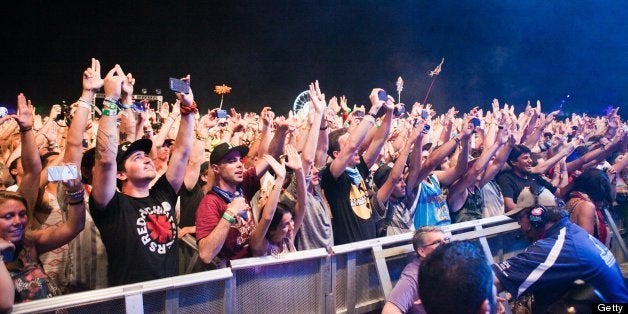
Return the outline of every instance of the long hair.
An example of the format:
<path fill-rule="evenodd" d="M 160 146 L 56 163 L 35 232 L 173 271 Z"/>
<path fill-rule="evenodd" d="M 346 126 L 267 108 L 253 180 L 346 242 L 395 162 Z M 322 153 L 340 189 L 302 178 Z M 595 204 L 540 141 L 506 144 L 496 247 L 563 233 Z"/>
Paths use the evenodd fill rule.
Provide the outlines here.
<path fill-rule="evenodd" d="M 280 224 L 284 214 L 289 213 L 294 216 L 292 210 L 282 203 L 278 203 L 273 217 L 270 223 L 268 231 L 266 234 L 267 241 L 271 238 L 270 234 L 273 233 Z"/>
<path fill-rule="evenodd" d="M 579 191 L 585 193 L 595 202 L 600 202 L 604 204 L 604 206 L 608 206 L 612 204 L 611 187 L 609 178 L 604 171 L 593 168 L 589 168 L 574 180 L 573 191 Z"/>

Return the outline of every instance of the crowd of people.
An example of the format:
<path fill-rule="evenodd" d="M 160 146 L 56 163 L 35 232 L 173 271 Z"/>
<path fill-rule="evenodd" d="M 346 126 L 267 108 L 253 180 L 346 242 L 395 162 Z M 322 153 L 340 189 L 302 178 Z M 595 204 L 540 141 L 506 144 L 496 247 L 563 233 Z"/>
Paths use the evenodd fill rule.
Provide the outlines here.
<path fill-rule="evenodd" d="M 611 302 L 628 302 L 628 293 L 613 255 L 608 250 L 613 236 L 602 212 L 611 211 L 621 224 L 628 204 L 628 134 L 616 108 L 604 116 L 573 115 L 559 121 L 558 112 L 542 113 L 540 101 L 517 114 L 514 107 L 494 100 L 487 110 L 477 107 L 461 115 L 454 107 L 441 114 L 429 104 L 402 105 L 377 87 L 369 95 L 370 104 L 350 107 L 345 97 L 326 97 L 317 81 L 309 85 L 309 109 L 277 117 L 270 106 L 257 113 L 212 109 L 200 114 L 191 87 L 188 93 L 175 93 L 176 101 L 153 109 L 148 101 L 133 99 L 135 78 L 117 65 L 101 76 L 100 62 L 94 58 L 82 77 L 82 95 L 67 109 L 54 104 L 47 117 L 38 116 L 24 94 L 17 95 L 17 113 L 0 118 L 0 154 L 2 166 L 0 201 L 0 249 L 4 263 L 0 263 L 0 308 L 9 310 L 14 303 L 179 275 L 192 253 L 180 240 L 186 237 L 195 239 L 201 261 L 194 271 L 228 267 L 234 259 L 322 248 L 413 231 L 416 260 L 408 265 L 385 307 L 384 312 L 441 312 L 447 310 L 428 307 L 429 301 L 419 302 L 419 295 L 439 296 L 425 291 L 424 277 L 437 282 L 438 267 L 457 270 L 456 278 L 466 270 L 453 267 L 457 255 L 473 257 L 471 245 L 440 245 L 448 242 L 439 226 L 505 214 L 518 220 L 526 237 L 535 242 L 526 252 L 498 265 L 475 267 L 468 280 L 491 286 L 479 288 L 480 297 L 465 302 L 476 303 L 474 309 L 496 309 L 495 298 L 490 296 L 492 284 L 517 298 L 553 288 L 555 293 L 535 296 L 539 308 L 547 308 L 575 278 L 587 281 Z M 50 176 L 51 169 L 76 169 L 75 176 L 59 180 Z M 462 291 L 472 291 L 451 281 L 445 286 Z M 102 89 L 106 98 L 95 101 L 95 94 Z M 469 266 L 483 262 L 467 259 Z M 430 277 L 423 271 L 434 268 Z M 181 80 L 191 83 L 189 75 Z"/>

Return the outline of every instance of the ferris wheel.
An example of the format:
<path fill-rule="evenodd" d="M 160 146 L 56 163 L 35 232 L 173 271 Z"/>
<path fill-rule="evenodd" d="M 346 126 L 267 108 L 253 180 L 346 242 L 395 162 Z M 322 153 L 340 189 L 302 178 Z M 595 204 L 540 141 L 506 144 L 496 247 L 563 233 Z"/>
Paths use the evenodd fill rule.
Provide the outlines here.
<path fill-rule="evenodd" d="M 309 91 L 306 90 L 298 95 L 295 100 L 293 106 L 293 111 L 295 114 L 300 112 L 301 110 L 305 114 L 309 113 L 308 112 L 311 100 L 309 95 Z"/>

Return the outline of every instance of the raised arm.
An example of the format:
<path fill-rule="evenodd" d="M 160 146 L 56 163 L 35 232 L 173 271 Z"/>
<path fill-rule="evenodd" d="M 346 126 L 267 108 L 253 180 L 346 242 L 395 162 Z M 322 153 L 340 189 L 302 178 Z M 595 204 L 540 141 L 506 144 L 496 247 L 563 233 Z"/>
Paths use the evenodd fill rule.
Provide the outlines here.
<path fill-rule="evenodd" d="M 275 116 L 274 112 L 272 112 L 270 107 L 264 107 L 260 114 L 261 125 L 260 136 L 260 143 L 257 151 L 257 155 L 258 159 L 262 159 L 264 155 L 268 153 L 268 151 L 272 137 L 271 129 L 271 125 L 273 122 Z"/>
<path fill-rule="evenodd" d="M 501 147 L 496 154 L 492 162 L 487 168 L 482 176 L 481 180 L 479 182 L 479 187 L 483 187 L 487 183 L 493 179 L 501 170 L 506 162 L 512 148 L 515 144 L 515 140 L 508 128 L 503 128 L 498 134 L 498 139 L 504 136 L 506 137 L 506 143 L 503 145 Z"/>
<path fill-rule="evenodd" d="M 393 114 L 394 104 L 393 100 L 390 95 L 385 107 L 386 111 L 380 126 L 376 129 L 373 140 L 369 145 L 367 149 L 362 156 L 366 164 L 369 168 L 376 162 L 384 145 L 386 142 L 391 129 Z"/>
<path fill-rule="evenodd" d="M 84 195 L 85 191 L 81 182 L 80 170 L 79 174 L 75 180 L 61 181 L 66 188 L 67 210 L 67 218 L 65 222 L 59 226 L 45 229 L 33 230 L 32 235 L 37 246 L 37 253 L 43 253 L 55 249 L 63 245 L 68 243 L 78 235 L 83 230 L 85 222 L 85 206 Z"/>
<path fill-rule="evenodd" d="M 319 130 L 318 143 L 317 141 L 315 161 L 314 162 L 315 166 L 319 168 L 325 166 L 328 157 L 327 152 L 329 144 L 329 129 L 330 125 L 336 122 L 328 120 L 331 119 L 335 119 L 335 114 L 332 109 L 327 108 L 321 120 L 321 124 Z"/>
<path fill-rule="evenodd" d="M 330 165 L 330 172 L 336 180 L 343 173 L 361 144 L 370 128 L 374 127 L 375 123 L 375 119 L 374 117 L 385 102 L 378 99 L 378 92 L 382 89 L 376 88 L 372 90 L 372 91 L 369 97 L 371 101 L 371 108 L 368 115 L 365 115 L 363 119 L 354 131 L 350 132 L 347 140 Z"/>
<path fill-rule="evenodd" d="M 29 212 L 32 213 L 38 193 L 38 187 L 39 177 L 42 167 L 40 157 L 38 152 L 34 133 L 32 129 L 34 120 L 33 113 L 33 106 L 21 92 L 17 98 L 17 114 L 12 116 L 18 124 L 19 128 L 21 144 L 21 161 L 24 174 L 18 189 L 19 193 L 26 198 Z"/>
<path fill-rule="evenodd" d="M 435 172 L 438 179 L 442 186 L 447 187 L 451 185 L 456 180 L 464 174 L 468 167 L 469 145 L 470 136 L 474 132 L 475 128 L 473 124 L 468 120 L 463 123 L 464 127 L 461 134 L 460 143 L 461 141 L 460 151 L 457 159 L 456 166 L 451 168 L 444 171 L 439 171 Z"/>
<path fill-rule="evenodd" d="M 467 198 L 467 188 L 473 185 L 477 181 L 477 177 L 485 170 L 491 158 L 505 142 L 504 140 L 498 140 L 491 146 L 483 150 L 479 158 L 474 162 L 472 167 L 468 170 L 466 174 L 449 187 L 448 200 L 449 209 L 455 212 L 459 210 L 464 204 Z"/>
<path fill-rule="evenodd" d="M 79 170 L 81 167 L 81 161 L 83 153 L 83 135 L 87 127 L 92 104 L 96 91 L 102 87 L 104 82 L 101 76 L 101 70 L 99 60 L 92 58 L 90 67 L 83 72 L 82 87 L 83 87 L 81 96 L 78 100 L 78 106 L 73 116 L 68 132 L 63 162 L 76 164 Z"/>
<path fill-rule="evenodd" d="M 267 151 L 273 158 L 278 158 L 283 151 L 287 133 L 288 133 L 290 128 L 294 127 L 287 121 L 283 117 L 279 117 L 276 122 L 277 127 L 275 133 Z M 259 158 L 255 164 L 256 173 L 258 178 L 261 178 L 265 174 L 267 170 L 269 165 L 266 158 Z"/>
<path fill-rule="evenodd" d="M 532 173 L 543 174 L 545 173 L 563 158 L 569 155 L 575 149 L 575 145 L 572 143 L 567 143 L 565 147 L 564 147 L 556 154 L 541 164 L 539 164 L 532 169 Z"/>
<path fill-rule="evenodd" d="M 416 122 L 413 123 L 413 127 L 421 130 L 418 136 L 414 141 L 414 147 L 410 156 L 408 164 L 409 168 L 409 171 L 406 183 L 406 188 L 408 195 L 414 194 L 414 189 L 417 185 L 417 181 L 421 180 L 421 182 L 424 178 L 419 178 L 419 173 L 422 167 L 422 144 L 424 136 L 430 131 L 425 128 L 426 122 L 421 119 L 417 118 Z"/>
<path fill-rule="evenodd" d="M 200 174 L 200 169 L 201 165 L 204 161 L 204 141 L 195 137 L 189 160 L 185 170 L 184 177 L 184 182 L 185 188 L 189 191 L 193 189 L 197 182 Z"/>
<path fill-rule="evenodd" d="M 119 141 L 119 137 L 118 130 L 116 126 L 117 108 L 116 104 L 121 95 L 122 81 L 126 78 L 119 65 L 117 65 L 104 77 L 104 85 L 105 99 L 103 103 L 102 115 L 99 121 L 96 144 L 95 155 L 95 163 L 93 171 L 93 189 L 90 197 L 98 207 L 102 208 L 106 206 L 113 197 L 116 190 L 116 173 L 117 169 L 116 158 Z"/>
<path fill-rule="evenodd" d="M 301 161 L 301 158 L 295 148 L 287 144 L 286 149 L 287 160 L 285 166 L 293 170 L 296 178 L 296 204 L 294 210 L 294 218 L 293 216 L 294 226 L 293 237 L 297 234 L 303 221 L 306 208 L 306 195 L 307 191 L 306 189 L 305 170 Z"/>
<path fill-rule="evenodd" d="M 380 206 L 387 202 L 395 186 L 399 181 L 403 179 L 403 172 L 409 156 L 411 147 L 413 143 L 415 143 L 417 139 L 421 133 L 422 129 L 417 128 L 413 128 L 410 136 L 406 142 L 395 162 L 388 177 L 384 183 L 377 191 L 377 199 L 381 202 Z M 420 147 L 415 147 L 415 149 L 420 149 Z M 384 205 L 380 207 L 385 208 Z"/>
<path fill-rule="evenodd" d="M 323 116 L 323 113 L 326 108 L 325 99 L 325 94 L 321 93 L 318 81 L 309 85 L 309 93 L 312 105 L 310 109 L 310 113 L 312 121 L 302 153 L 302 159 L 303 163 L 302 166 L 305 173 L 308 174 L 313 163 L 314 163 L 317 149 L 317 144 L 321 127 L 321 120 Z M 335 102 L 335 98 L 333 98 Z"/>
<path fill-rule="evenodd" d="M 180 125 L 178 131 L 169 165 L 165 175 L 168 181 L 177 194 L 183 182 L 184 175 L 186 166 L 187 166 L 194 139 L 194 126 L 195 124 L 194 115 L 197 111 L 197 108 L 191 87 L 188 94 L 176 93 L 176 95 L 181 104 L 181 114 Z M 191 78 L 188 74 L 183 80 L 189 82 Z"/>
<path fill-rule="evenodd" d="M 271 222 L 275 213 L 281 190 L 286 173 L 285 166 L 277 161 L 269 155 L 264 155 L 263 159 L 271 166 L 276 175 L 275 180 L 269 192 L 268 198 L 264 207 L 258 223 L 250 237 L 250 247 L 253 256 L 262 256 L 266 254 L 267 242 L 266 235 Z"/>

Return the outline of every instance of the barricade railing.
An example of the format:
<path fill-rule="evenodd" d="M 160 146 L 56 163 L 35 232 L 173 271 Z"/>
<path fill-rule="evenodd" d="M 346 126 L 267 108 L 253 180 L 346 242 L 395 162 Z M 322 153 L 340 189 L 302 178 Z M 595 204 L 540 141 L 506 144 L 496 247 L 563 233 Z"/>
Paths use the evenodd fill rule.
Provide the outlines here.
<path fill-rule="evenodd" d="M 405 256 L 412 251 L 411 243 L 412 233 L 398 235 L 341 245 L 332 247 L 331 253 L 324 249 L 302 251 L 280 255 L 233 260 L 231 268 L 202 272 L 87 292 L 78 293 L 20 304 L 14 307 L 14 313 L 30 313 L 51 311 L 63 309 L 71 313 L 109 312 L 144 313 L 271 313 L 279 312 L 296 313 L 360 313 L 380 309 L 406 263 Z M 492 251 L 509 251 L 511 245 L 489 248 L 485 237 L 508 234 L 514 239 L 512 232 L 518 228 L 518 224 L 506 216 L 501 216 L 446 226 L 442 228 L 455 239 L 468 239 L 479 238 L 492 259 Z"/>

